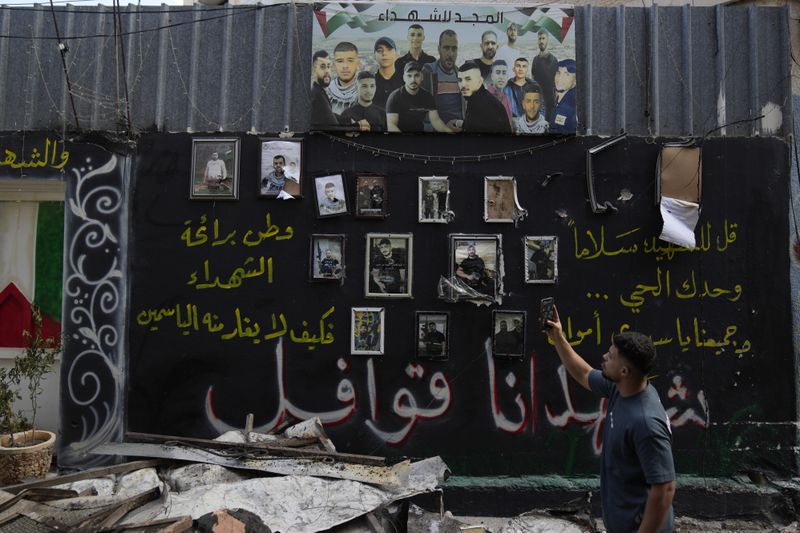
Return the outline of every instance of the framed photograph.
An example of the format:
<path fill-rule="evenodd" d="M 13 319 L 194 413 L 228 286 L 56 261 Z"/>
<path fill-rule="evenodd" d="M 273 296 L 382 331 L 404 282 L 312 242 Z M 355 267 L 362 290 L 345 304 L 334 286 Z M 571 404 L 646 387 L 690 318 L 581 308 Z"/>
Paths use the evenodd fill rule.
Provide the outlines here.
<path fill-rule="evenodd" d="M 303 145 L 303 139 L 261 139 L 260 174 L 258 196 L 262 198 L 271 198 L 288 199 L 302 197 Z"/>
<path fill-rule="evenodd" d="M 525 311 L 495 310 L 492 313 L 492 352 L 494 357 L 503 357 L 522 358 L 525 354 L 525 333 L 527 325 Z"/>
<path fill-rule="evenodd" d="M 321 234 L 312 234 L 310 242 L 310 272 L 309 276 L 311 281 L 337 281 L 344 278 L 345 266 L 345 235 Z"/>
<path fill-rule="evenodd" d="M 239 138 L 194 138 L 192 149 L 192 175 L 190 189 L 190 199 L 228 199 L 233 200 L 238 199 L 239 173 Z"/>
<path fill-rule="evenodd" d="M 385 333 L 384 320 L 384 308 L 364 307 L 352 308 L 351 315 L 351 354 L 356 355 L 382 355 L 384 352 L 384 337 Z"/>
<path fill-rule="evenodd" d="M 492 300 L 496 299 L 501 287 L 499 262 L 501 255 L 501 235 L 478 235 L 450 234 L 450 279 L 455 278 L 465 284 L 470 288 Z"/>
<path fill-rule="evenodd" d="M 429 177 L 419 177 L 418 184 L 418 221 L 424 223 L 448 223 L 451 218 L 449 203 L 449 182 L 448 177 L 443 177 L 431 176 Z"/>
<path fill-rule="evenodd" d="M 558 238 L 555 236 L 524 236 L 524 243 L 525 271 L 525 283 L 556 283 L 558 275 Z"/>
<path fill-rule="evenodd" d="M 513 223 L 515 220 L 515 210 L 517 206 L 516 183 L 514 177 L 504 176 L 485 176 L 484 181 L 484 219 L 486 222 L 507 223 Z"/>
<path fill-rule="evenodd" d="M 368 233 L 366 237 L 365 270 L 365 296 L 383 298 L 410 298 L 412 293 L 413 247 L 413 237 L 411 233 L 401 234 Z"/>
<path fill-rule="evenodd" d="M 381 175 L 358 175 L 356 178 L 356 217 L 363 218 L 385 218 L 388 213 L 388 197 L 386 177 Z"/>
<path fill-rule="evenodd" d="M 424 311 L 418 311 L 416 314 L 416 332 L 417 336 L 416 351 L 417 358 L 435 360 L 445 360 L 449 358 L 449 313 L 444 312 Z"/>
<path fill-rule="evenodd" d="M 343 174 L 333 174 L 331 175 L 318 176 L 314 178 L 314 186 L 318 218 L 323 218 L 349 214 L 346 198 L 346 192 Z"/>

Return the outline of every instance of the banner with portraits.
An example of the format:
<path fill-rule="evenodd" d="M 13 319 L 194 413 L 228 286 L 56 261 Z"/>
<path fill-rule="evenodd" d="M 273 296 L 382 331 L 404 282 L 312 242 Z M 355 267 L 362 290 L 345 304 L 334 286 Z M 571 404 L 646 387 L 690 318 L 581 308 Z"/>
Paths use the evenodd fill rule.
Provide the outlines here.
<path fill-rule="evenodd" d="M 522 7 L 503 5 L 442 4 L 330 3 L 314 11 L 311 98 L 311 129 L 333 131 L 476 133 L 516 134 L 523 135 L 574 134 L 577 128 L 574 8 L 570 6 Z"/>

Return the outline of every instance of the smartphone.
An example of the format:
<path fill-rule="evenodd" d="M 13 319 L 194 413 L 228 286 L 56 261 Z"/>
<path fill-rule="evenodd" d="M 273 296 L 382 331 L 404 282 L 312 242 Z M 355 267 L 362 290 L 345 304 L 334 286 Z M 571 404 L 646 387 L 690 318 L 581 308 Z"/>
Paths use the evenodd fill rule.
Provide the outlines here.
<path fill-rule="evenodd" d="M 551 327 L 547 322 L 549 320 L 553 320 L 554 316 L 554 297 L 547 297 L 540 300 L 540 314 L 539 312 L 540 327 L 542 331 L 545 331 Z"/>

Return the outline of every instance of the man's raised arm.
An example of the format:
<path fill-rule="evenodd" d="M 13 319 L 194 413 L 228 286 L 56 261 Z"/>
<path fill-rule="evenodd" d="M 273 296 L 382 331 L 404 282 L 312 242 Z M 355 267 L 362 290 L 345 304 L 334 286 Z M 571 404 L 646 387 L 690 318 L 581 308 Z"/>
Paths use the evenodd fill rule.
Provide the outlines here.
<path fill-rule="evenodd" d="M 571 377 L 586 389 L 591 391 L 588 381 L 588 377 L 592 367 L 579 355 L 574 350 L 569 343 L 564 335 L 557 309 L 554 306 L 554 317 L 552 321 L 548 321 L 549 328 L 546 333 L 553 342 L 560 359 Z"/>

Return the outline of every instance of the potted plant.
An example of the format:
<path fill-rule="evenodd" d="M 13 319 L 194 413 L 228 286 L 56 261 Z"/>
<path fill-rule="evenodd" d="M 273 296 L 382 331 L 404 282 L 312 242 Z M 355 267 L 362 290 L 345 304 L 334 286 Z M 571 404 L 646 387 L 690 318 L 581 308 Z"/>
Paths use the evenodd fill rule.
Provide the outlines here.
<path fill-rule="evenodd" d="M 24 330 L 23 335 L 27 341 L 24 352 L 15 358 L 13 368 L 0 368 L 0 484 L 16 483 L 25 478 L 32 477 L 42 478 L 49 470 L 55 443 L 55 434 L 49 431 L 37 430 L 35 425 L 39 406 L 39 398 L 42 392 L 42 379 L 50 372 L 61 349 L 60 339 L 54 338 L 45 338 L 42 331 L 42 312 L 35 306 L 31 306 L 33 326 L 32 331 Z M 30 422 L 21 411 L 14 413 L 14 401 L 22 398 L 23 390 L 30 403 Z"/>

